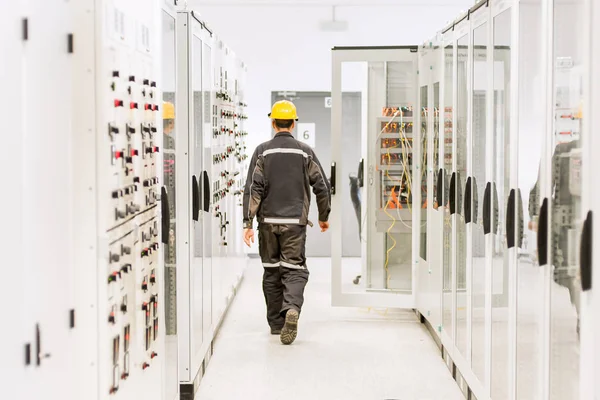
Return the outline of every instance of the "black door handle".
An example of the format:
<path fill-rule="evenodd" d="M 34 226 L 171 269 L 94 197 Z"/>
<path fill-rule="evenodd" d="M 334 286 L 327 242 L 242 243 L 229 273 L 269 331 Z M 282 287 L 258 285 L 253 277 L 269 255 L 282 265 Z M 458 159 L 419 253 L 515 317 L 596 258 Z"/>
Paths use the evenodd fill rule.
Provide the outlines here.
<path fill-rule="evenodd" d="M 364 160 L 362 157 L 359 163 L 357 177 L 358 175 L 358 185 L 359 187 L 363 187 L 364 185 Z"/>
<path fill-rule="evenodd" d="M 539 266 L 545 266 L 548 261 L 548 199 L 544 198 L 542 205 L 540 209 L 538 225 L 537 243 L 538 249 L 538 256 Z"/>
<path fill-rule="evenodd" d="M 199 210 L 200 206 L 199 201 L 199 187 L 197 178 L 194 174 L 192 177 L 192 189 L 191 187 L 192 193 L 192 218 L 195 222 L 199 220 Z"/>
<path fill-rule="evenodd" d="M 467 224 L 471 222 L 472 222 L 472 194 L 473 196 L 472 187 L 472 177 L 468 177 L 467 180 L 466 184 L 464 198 L 465 196 L 464 207 L 464 213 L 465 223 Z"/>
<path fill-rule="evenodd" d="M 209 212 L 210 208 L 210 180 L 207 171 L 203 171 L 203 182 L 202 180 L 203 191 L 202 208 L 204 212 Z"/>
<path fill-rule="evenodd" d="M 592 211 L 589 211 L 584 222 L 581 238 L 580 251 L 580 270 L 582 290 L 588 292 L 592 287 L 593 252 L 592 250 L 593 242 L 593 216 Z"/>
<path fill-rule="evenodd" d="M 517 227 L 518 231 L 516 232 L 517 240 L 516 244 L 518 248 L 522 248 L 524 239 L 524 217 L 523 202 L 521 193 L 521 189 L 516 189 L 517 213 L 518 211 L 517 219 L 518 223 Z"/>
<path fill-rule="evenodd" d="M 506 235 L 507 245 L 508 249 L 515 247 L 516 232 L 515 231 L 515 220 L 516 196 L 515 191 L 516 190 L 512 189 L 509 194 L 506 212 Z"/>
<path fill-rule="evenodd" d="M 450 214 L 452 215 L 456 213 L 456 191 L 457 193 L 456 186 L 456 172 L 453 172 L 450 180 L 449 195 L 449 202 Z"/>
<path fill-rule="evenodd" d="M 487 182 L 484 193 L 483 206 L 483 224 L 484 234 L 489 234 L 491 231 L 491 206 L 492 208 L 491 201 L 491 182 Z"/>
<path fill-rule="evenodd" d="M 438 172 L 437 178 L 436 181 L 437 181 L 436 188 L 437 189 L 435 194 L 436 202 L 438 207 L 441 207 L 445 205 L 443 202 L 444 198 L 443 199 L 444 187 L 444 169 L 441 168 Z"/>
<path fill-rule="evenodd" d="M 337 163 L 333 162 L 331 164 L 331 174 L 330 178 L 331 194 L 334 195 L 336 194 L 336 164 Z"/>
<path fill-rule="evenodd" d="M 170 207 L 168 197 L 168 193 L 166 187 L 162 186 L 161 191 L 161 240 L 163 244 L 168 244 L 168 240 L 170 223 Z"/>

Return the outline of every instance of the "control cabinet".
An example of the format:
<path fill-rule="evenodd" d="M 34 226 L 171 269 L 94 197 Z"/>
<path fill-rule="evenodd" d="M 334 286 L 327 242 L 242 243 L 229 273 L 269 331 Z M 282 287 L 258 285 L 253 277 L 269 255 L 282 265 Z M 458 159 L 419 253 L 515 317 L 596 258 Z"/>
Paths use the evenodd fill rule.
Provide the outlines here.
<path fill-rule="evenodd" d="M 241 233 L 241 223 L 235 220 L 241 207 L 242 179 L 245 173 L 245 135 L 243 124 L 246 118 L 242 84 L 245 67 L 234 54 L 213 32 L 197 13 L 183 9 L 177 12 L 176 28 L 177 40 L 177 92 L 175 96 L 175 133 L 177 169 L 175 175 L 176 213 L 176 250 L 177 292 L 176 296 L 179 351 L 179 375 L 182 397 L 192 397 L 211 357 L 213 340 L 241 277 L 245 263 L 241 251 L 235 252 Z"/>
<path fill-rule="evenodd" d="M 159 10 L 159 2 L 133 1 L 128 3 L 105 1 L 82 1 L 72 4 L 76 22 L 75 34 L 74 81 L 79 97 L 73 106 L 73 127 L 82 134 L 75 139 L 74 148 L 78 155 L 74 163 L 75 175 L 75 243 L 77 264 L 92 266 L 77 274 L 78 295 L 83 333 L 80 343 L 83 349 L 79 356 L 83 375 L 85 398 L 135 398 L 162 399 L 164 328 L 163 242 L 168 238 L 162 234 L 164 222 L 160 204 L 168 204 L 168 195 L 163 189 L 162 128 L 161 115 L 163 105 L 161 91 L 160 56 L 161 52 Z M 95 387 L 98 394 L 90 393 Z"/>

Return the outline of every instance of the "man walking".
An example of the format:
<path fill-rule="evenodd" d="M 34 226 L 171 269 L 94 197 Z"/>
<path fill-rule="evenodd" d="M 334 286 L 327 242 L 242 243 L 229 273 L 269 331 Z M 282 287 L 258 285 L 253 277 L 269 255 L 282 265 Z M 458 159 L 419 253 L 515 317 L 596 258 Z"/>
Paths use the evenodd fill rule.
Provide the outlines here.
<path fill-rule="evenodd" d="M 316 197 L 319 215 L 319 223 L 322 233 L 329 228 L 328 218 L 330 213 L 331 195 L 330 185 L 314 152 L 310 147 L 296 140 L 291 133 L 298 118 L 295 105 L 288 101 L 280 101 L 275 103 L 269 115 L 276 133 L 274 138 L 258 146 L 253 155 L 250 165 L 244 193 L 243 205 L 244 223 L 244 241 L 248 246 L 254 242 L 253 219 L 258 218 L 259 252 L 264 267 L 263 290 L 267 307 L 267 318 L 272 334 L 280 334 L 281 343 L 292 344 L 297 335 L 299 315 L 304 301 L 304 291 L 309 275 L 305 258 L 306 224 L 312 225 L 308 218 L 311 197 L 310 190 L 311 186 Z"/>

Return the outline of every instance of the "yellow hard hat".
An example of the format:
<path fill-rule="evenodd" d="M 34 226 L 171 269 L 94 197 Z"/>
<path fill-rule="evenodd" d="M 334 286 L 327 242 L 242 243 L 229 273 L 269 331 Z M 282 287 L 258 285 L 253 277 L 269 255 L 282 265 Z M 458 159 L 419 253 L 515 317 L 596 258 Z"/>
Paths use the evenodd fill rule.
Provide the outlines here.
<path fill-rule="evenodd" d="M 163 102 L 163 119 L 174 119 L 175 117 L 175 111 L 173 103 L 169 102 Z"/>
<path fill-rule="evenodd" d="M 298 120 L 297 111 L 295 105 L 291 102 L 286 100 L 282 100 L 275 103 L 274 104 L 271 112 L 268 116 L 272 119 L 287 120 Z"/>

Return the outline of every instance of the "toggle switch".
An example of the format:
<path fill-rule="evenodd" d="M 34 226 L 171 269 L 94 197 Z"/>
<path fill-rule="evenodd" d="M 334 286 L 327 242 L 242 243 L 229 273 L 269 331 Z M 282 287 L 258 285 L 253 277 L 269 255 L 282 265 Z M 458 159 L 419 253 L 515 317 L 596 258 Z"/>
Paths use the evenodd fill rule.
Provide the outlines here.
<path fill-rule="evenodd" d="M 155 352 L 152 352 L 151 354 L 151 358 L 153 359 L 159 355 Z"/>
<path fill-rule="evenodd" d="M 153 152 L 156 153 L 160 152 L 159 151 L 159 147 L 158 146 L 154 146 L 153 148 Z"/>
<path fill-rule="evenodd" d="M 121 255 L 123 255 L 127 254 L 127 255 L 131 254 L 131 248 L 127 246 L 121 245 Z"/>
<path fill-rule="evenodd" d="M 121 304 L 120 308 L 121 312 L 126 313 L 127 311 L 127 304 L 123 304 L 125 303 Z"/>
<path fill-rule="evenodd" d="M 151 105 L 147 103 L 145 104 L 144 105 L 144 110 L 152 110 L 152 105 Z"/>
<path fill-rule="evenodd" d="M 131 82 L 135 82 L 135 76 L 131 75 L 130 77 L 129 75 L 129 81 Z"/>
<path fill-rule="evenodd" d="M 126 274 L 130 272 L 132 269 L 132 265 L 130 264 L 126 264 L 121 267 L 121 272 Z"/>
<path fill-rule="evenodd" d="M 116 282 L 121 276 L 121 273 L 118 271 L 114 271 L 116 272 L 111 273 L 108 278 L 108 283 Z"/>
<path fill-rule="evenodd" d="M 151 249 L 155 251 L 159 249 L 159 244 L 157 243 L 155 243 L 151 245 Z"/>
<path fill-rule="evenodd" d="M 144 362 L 142 366 L 143 371 L 144 370 L 150 367 L 150 365 L 148 363 Z"/>
<path fill-rule="evenodd" d="M 144 249 L 143 249 L 141 253 L 141 257 L 145 257 L 150 255 L 151 254 L 151 250 L 150 248 L 146 248 Z"/>
<path fill-rule="evenodd" d="M 112 192 L 112 198 L 115 199 L 116 199 L 122 196 L 121 192 L 120 190 L 116 190 Z"/>
<path fill-rule="evenodd" d="M 153 80 L 150 84 L 151 87 L 156 87 L 156 82 L 154 81 Z"/>
<path fill-rule="evenodd" d="M 158 132 L 157 131 L 157 128 L 153 126 L 149 129 L 154 133 Z"/>
<path fill-rule="evenodd" d="M 115 156 L 116 159 L 123 158 L 124 156 L 124 151 L 116 151 L 114 152 Z"/>
<path fill-rule="evenodd" d="M 140 177 L 134 177 L 133 180 L 134 183 L 140 183 Z"/>
<path fill-rule="evenodd" d="M 150 180 L 144 180 L 143 185 L 145 187 L 149 187 L 150 185 Z"/>
<path fill-rule="evenodd" d="M 131 126 L 129 125 L 130 124 L 126 125 L 126 131 L 128 135 L 135 134 L 136 132 L 135 128 Z"/>
<path fill-rule="evenodd" d="M 115 99 L 114 102 L 114 107 L 123 107 L 124 103 L 122 100 Z"/>
<path fill-rule="evenodd" d="M 159 111 L 159 106 L 158 105 L 154 105 L 153 107 L 153 111 Z"/>
<path fill-rule="evenodd" d="M 155 274 L 151 274 L 150 276 L 150 280 L 149 280 L 151 284 L 155 284 L 156 282 L 156 278 Z"/>
<path fill-rule="evenodd" d="M 109 125 L 109 134 L 117 134 L 119 133 L 119 129 L 117 127 L 110 124 Z"/>
<path fill-rule="evenodd" d="M 120 259 L 120 255 L 115 253 L 110 253 L 109 258 L 110 262 L 118 262 Z"/>
<path fill-rule="evenodd" d="M 135 149 L 133 149 L 131 150 L 131 154 L 132 158 L 134 156 L 138 156 L 139 154 L 139 150 Z"/>
<path fill-rule="evenodd" d="M 143 79 L 143 85 L 149 85 L 149 80 L 147 79 Z"/>
<path fill-rule="evenodd" d="M 130 102 L 130 109 L 137 109 L 138 107 L 138 103 L 134 102 Z"/>
<path fill-rule="evenodd" d="M 115 314 L 116 313 L 112 312 L 109 314 L 108 321 L 109 323 L 114 324 L 115 322 Z"/>

